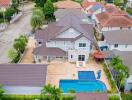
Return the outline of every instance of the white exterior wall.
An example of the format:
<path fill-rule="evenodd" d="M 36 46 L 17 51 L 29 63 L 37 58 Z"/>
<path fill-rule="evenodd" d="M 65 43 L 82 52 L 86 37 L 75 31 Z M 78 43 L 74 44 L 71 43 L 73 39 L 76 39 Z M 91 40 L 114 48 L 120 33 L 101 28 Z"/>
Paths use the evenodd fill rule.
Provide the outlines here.
<path fill-rule="evenodd" d="M 112 50 L 114 49 L 122 51 L 132 51 L 132 45 L 126 45 L 128 46 L 124 45 L 118 45 L 118 47 L 114 47 L 114 45 L 109 45 L 109 49 Z"/>
<path fill-rule="evenodd" d="M 80 32 L 79 32 L 72 28 L 71 28 L 66 31 L 62 33 L 58 36 L 56 37 L 59 38 L 74 38 L 80 35 Z"/>
<path fill-rule="evenodd" d="M 42 89 L 42 87 L 31 87 L 17 86 L 5 86 L 3 87 L 5 91 L 5 94 L 16 94 L 27 95 L 36 94 L 40 94 Z"/>
<path fill-rule="evenodd" d="M 74 49 L 74 42 L 68 41 L 53 41 L 46 43 L 46 46 L 49 47 L 56 47 L 61 49 L 65 51 L 68 51 L 70 49 Z"/>

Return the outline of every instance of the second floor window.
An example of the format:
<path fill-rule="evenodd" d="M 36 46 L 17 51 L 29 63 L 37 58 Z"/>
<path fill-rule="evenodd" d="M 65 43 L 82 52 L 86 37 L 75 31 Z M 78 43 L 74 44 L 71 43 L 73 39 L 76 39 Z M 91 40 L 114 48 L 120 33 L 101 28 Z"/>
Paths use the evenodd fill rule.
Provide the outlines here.
<path fill-rule="evenodd" d="M 86 47 L 86 43 L 79 43 L 79 47 Z"/>
<path fill-rule="evenodd" d="M 117 48 L 118 46 L 118 44 L 115 44 L 114 47 Z"/>
<path fill-rule="evenodd" d="M 38 44 L 42 44 L 43 43 L 39 41 Z"/>

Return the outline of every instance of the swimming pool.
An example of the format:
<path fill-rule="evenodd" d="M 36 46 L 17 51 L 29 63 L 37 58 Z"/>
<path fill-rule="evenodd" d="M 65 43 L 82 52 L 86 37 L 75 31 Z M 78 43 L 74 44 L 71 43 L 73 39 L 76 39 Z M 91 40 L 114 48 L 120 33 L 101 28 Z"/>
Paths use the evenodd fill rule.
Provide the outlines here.
<path fill-rule="evenodd" d="M 103 92 L 107 91 L 107 89 L 104 83 L 98 80 L 96 80 L 95 76 L 93 71 L 82 71 L 78 72 L 78 78 L 80 79 L 76 80 L 60 80 L 60 82 L 59 86 L 63 91 L 65 93 L 69 91 L 70 90 L 75 90 L 77 93 L 82 92 L 95 92 L 100 91 L 98 92 Z"/>

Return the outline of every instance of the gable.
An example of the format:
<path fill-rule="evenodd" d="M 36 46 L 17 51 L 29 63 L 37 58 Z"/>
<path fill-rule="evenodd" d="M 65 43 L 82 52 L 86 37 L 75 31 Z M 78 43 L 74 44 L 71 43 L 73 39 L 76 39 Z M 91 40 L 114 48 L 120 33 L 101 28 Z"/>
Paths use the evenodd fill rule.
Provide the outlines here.
<path fill-rule="evenodd" d="M 81 33 L 76 30 L 72 28 L 69 28 L 69 29 L 65 31 L 56 37 L 57 38 L 75 38 L 81 34 Z"/>

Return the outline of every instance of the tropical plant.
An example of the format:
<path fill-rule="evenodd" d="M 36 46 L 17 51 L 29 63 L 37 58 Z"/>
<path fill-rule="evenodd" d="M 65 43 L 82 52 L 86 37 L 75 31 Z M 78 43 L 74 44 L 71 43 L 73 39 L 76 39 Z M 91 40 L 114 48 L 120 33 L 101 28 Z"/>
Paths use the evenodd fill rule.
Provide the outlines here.
<path fill-rule="evenodd" d="M 10 62 L 14 63 L 18 62 L 20 57 L 19 53 L 15 50 L 14 49 L 10 49 L 8 52 L 8 57 L 10 60 Z"/>
<path fill-rule="evenodd" d="M 117 6 L 121 6 L 121 0 L 114 0 L 114 4 Z"/>
<path fill-rule="evenodd" d="M 129 71 L 127 66 L 125 66 L 119 56 L 114 57 L 111 61 L 110 64 L 110 65 L 117 74 L 115 75 L 114 76 L 116 82 L 118 87 L 119 87 L 119 90 L 122 83 L 124 86 L 124 83 L 125 79 L 129 77 Z"/>
<path fill-rule="evenodd" d="M 27 42 L 27 40 L 26 36 L 20 36 L 20 37 L 14 40 L 14 44 L 13 45 L 14 49 L 18 51 L 19 54 L 20 52 L 20 54 L 24 52 Z"/>
<path fill-rule="evenodd" d="M 42 7 L 42 9 L 44 5 L 46 1 L 47 0 L 32 0 L 35 2 L 35 6 L 38 7 Z"/>
<path fill-rule="evenodd" d="M 0 100 L 3 100 L 1 99 L 4 93 L 4 91 L 2 85 L 0 85 Z"/>
<path fill-rule="evenodd" d="M 50 99 L 53 100 L 60 100 L 61 98 L 61 91 L 58 87 L 57 89 L 56 86 L 52 86 L 49 84 L 45 86 L 44 86 L 41 92 L 41 95 L 49 95 Z"/>
<path fill-rule="evenodd" d="M 55 18 L 54 13 L 56 9 L 55 8 L 53 4 L 50 0 L 47 0 L 44 6 L 44 12 L 45 18 L 47 21 L 51 21 L 55 20 Z"/>
<path fill-rule="evenodd" d="M 37 8 L 37 9 L 34 10 L 33 13 L 31 20 L 31 25 L 34 31 L 35 30 L 39 28 L 43 25 L 44 19 L 44 15 L 42 10 Z"/>

